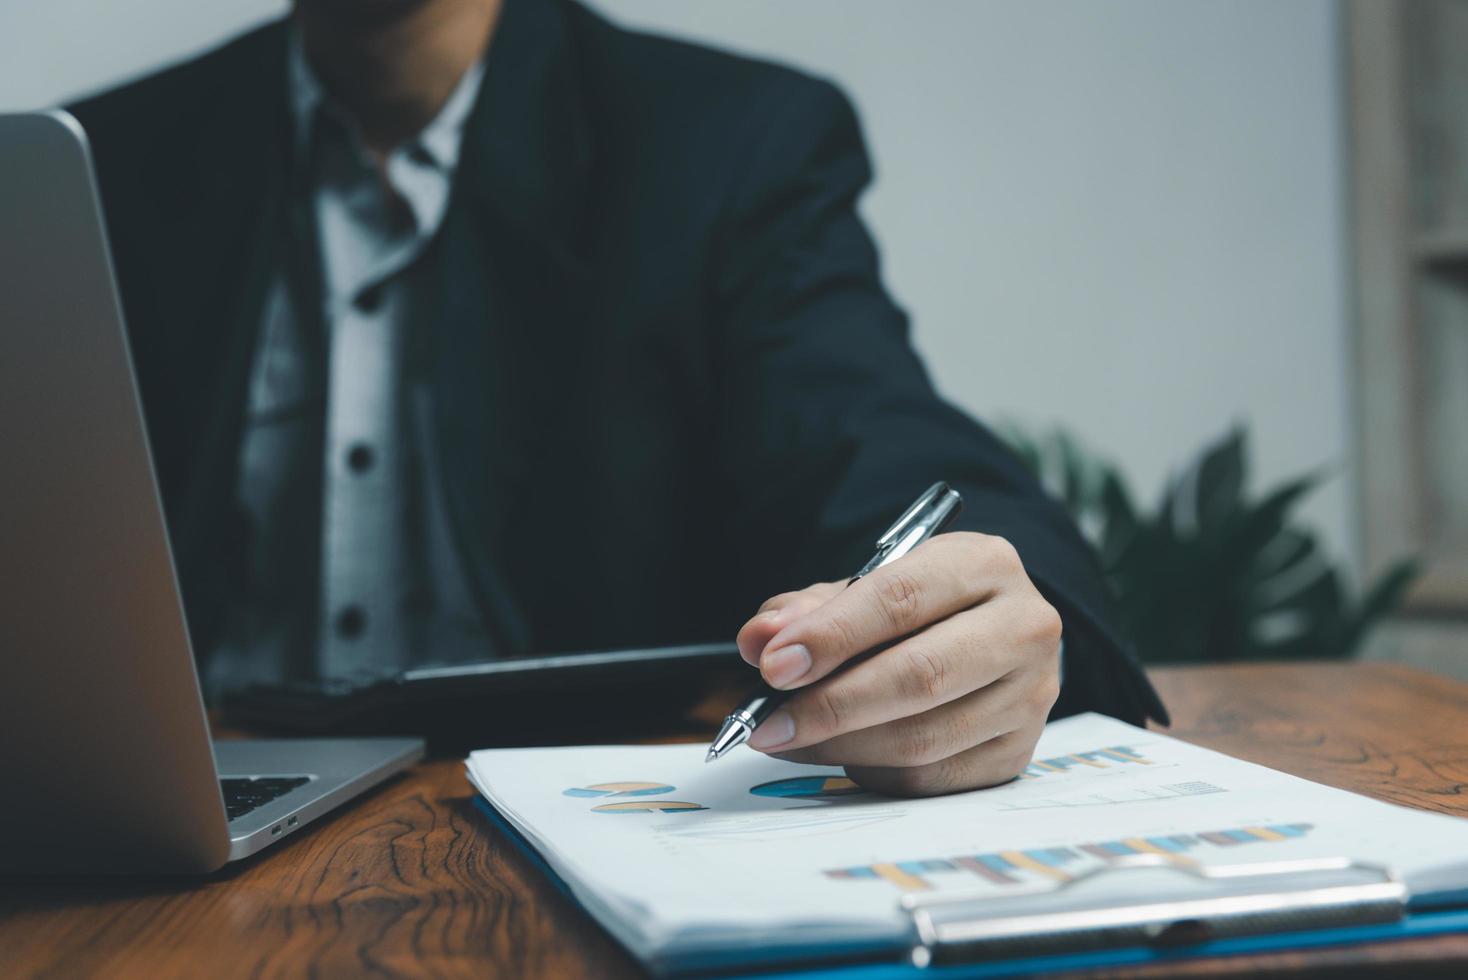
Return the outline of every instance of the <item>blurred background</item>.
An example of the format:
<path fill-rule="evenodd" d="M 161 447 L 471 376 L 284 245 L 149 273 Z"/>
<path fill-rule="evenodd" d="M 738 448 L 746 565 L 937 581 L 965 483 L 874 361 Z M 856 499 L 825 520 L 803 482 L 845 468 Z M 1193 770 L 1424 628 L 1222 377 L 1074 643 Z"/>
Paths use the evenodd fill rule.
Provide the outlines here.
<path fill-rule="evenodd" d="M 1358 655 L 1407 661 L 1468 678 L 1468 294 L 1461 274 L 1468 270 L 1468 3 L 1463 0 L 1234 0 L 1025 0 L 802 0 L 592 0 L 615 21 L 785 62 L 838 82 L 858 105 L 878 175 L 863 208 L 880 242 L 888 286 L 913 317 L 915 339 L 945 395 L 1006 432 L 1070 503 L 1102 551 L 1148 660 Z M 187 57 L 288 8 L 284 0 L 51 1 L 0 6 L 0 111 L 53 105 Z"/>

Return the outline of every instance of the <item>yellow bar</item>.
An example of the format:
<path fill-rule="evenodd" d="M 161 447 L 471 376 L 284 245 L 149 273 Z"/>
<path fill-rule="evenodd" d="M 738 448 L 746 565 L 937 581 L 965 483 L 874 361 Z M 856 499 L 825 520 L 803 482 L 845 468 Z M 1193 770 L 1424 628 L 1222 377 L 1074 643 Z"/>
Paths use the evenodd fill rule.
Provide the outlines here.
<path fill-rule="evenodd" d="M 1121 841 L 1126 845 L 1140 851 L 1158 854 L 1171 857 L 1172 853 L 1141 838 L 1128 838 Z"/>
<path fill-rule="evenodd" d="M 1063 881 L 1070 880 L 1071 876 L 1064 871 L 1034 859 L 1020 851 L 1008 851 L 999 853 L 1000 857 L 1014 866 L 1028 869 Z"/>
<path fill-rule="evenodd" d="M 1083 764 L 1098 768 L 1109 768 L 1102 763 L 1098 761 L 1086 758 L 1078 754 L 1070 757 L 1076 761 Z"/>
<path fill-rule="evenodd" d="M 1270 829 L 1262 827 L 1250 827 L 1248 828 L 1243 828 L 1244 831 L 1263 840 L 1275 841 L 1287 839 L 1286 836 Z"/>
<path fill-rule="evenodd" d="M 923 879 L 915 875 L 909 873 L 890 863 L 879 863 L 871 866 L 873 871 L 879 876 L 890 883 L 906 891 L 917 891 L 930 890 L 932 886 Z"/>
<path fill-rule="evenodd" d="M 1035 766 L 1051 771 L 1063 771 L 1062 768 L 1051 765 L 1046 762 L 1038 760 L 1034 760 L 1030 765 Z"/>

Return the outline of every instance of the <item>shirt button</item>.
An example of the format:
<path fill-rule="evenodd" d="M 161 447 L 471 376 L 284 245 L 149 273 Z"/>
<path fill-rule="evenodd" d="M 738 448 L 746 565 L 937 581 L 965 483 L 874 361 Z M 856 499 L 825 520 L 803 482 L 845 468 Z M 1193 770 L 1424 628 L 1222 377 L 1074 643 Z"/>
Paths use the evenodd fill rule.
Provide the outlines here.
<path fill-rule="evenodd" d="M 363 314 L 371 314 L 380 308 L 382 304 L 384 291 L 383 287 L 379 284 L 365 288 L 357 294 L 353 302 L 354 307 Z"/>
<path fill-rule="evenodd" d="M 338 635 L 345 639 L 354 639 L 360 636 L 366 628 L 366 613 L 361 607 L 354 605 L 349 605 L 339 611 L 335 620 L 335 628 Z"/>
<path fill-rule="evenodd" d="M 349 468 L 354 472 L 359 474 L 367 472 L 373 465 L 375 461 L 375 453 L 370 445 L 363 443 L 356 443 L 349 448 L 346 457 Z"/>

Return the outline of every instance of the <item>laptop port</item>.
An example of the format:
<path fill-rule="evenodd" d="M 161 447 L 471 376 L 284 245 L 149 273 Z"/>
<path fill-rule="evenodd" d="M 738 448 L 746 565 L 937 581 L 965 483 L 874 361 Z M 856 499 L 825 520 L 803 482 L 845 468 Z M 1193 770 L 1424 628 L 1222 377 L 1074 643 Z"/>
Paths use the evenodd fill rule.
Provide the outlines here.
<path fill-rule="evenodd" d="M 298 818 L 294 816 L 290 816 L 287 821 L 287 826 L 296 826 L 298 822 Z"/>
<path fill-rule="evenodd" d="M 271 831 L 272 835 L 277 835 L 281 834 L 282 830 L 282 825 L 275 825 Z"/>

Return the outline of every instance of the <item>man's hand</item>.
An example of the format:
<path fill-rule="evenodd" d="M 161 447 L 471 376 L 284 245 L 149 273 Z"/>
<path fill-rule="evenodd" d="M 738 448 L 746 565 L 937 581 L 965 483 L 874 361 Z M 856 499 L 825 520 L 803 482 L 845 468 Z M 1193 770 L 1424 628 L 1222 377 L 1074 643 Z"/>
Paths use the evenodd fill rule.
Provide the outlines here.
<path fill-rule="evenodd" d="M 897 795 L 932 795 L 997 784 L 1014 777 L 1026 766 L 1059 690 L 1060 616 L 1031 583 L 1014 548 L 1002 538 L 974 533 L 937 535 L 901 559 L 875 571 L 848 588 L 842 583 L 822 583 L 771 598 L 738 634 L 740 652 L 774 688 L 799 690 L 750 737 L 749 746 L 790 761 L 844 766 L 850 778 L 871 789 Z M 887 643 L 892 645 L 848 667 L 847 662 Z"/>

